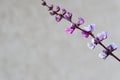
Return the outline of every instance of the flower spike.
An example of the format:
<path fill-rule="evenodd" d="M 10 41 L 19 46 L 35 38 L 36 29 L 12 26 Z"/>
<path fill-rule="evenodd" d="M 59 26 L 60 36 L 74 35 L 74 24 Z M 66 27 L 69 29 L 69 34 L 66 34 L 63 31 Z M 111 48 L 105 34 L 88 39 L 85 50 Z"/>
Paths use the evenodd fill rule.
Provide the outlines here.
<path fill-rule="evenodd" d="M 102 42 L 103 40 L 107 39 L 107 32 L 103 31 L 104 32 L 99 33 L 95 36 L 93 33 L 95 26 L 94 24 L 91 24 L 86 27 L 82 28 L 78 27 L 86 22 L 84 20 L 82 17 L 79 17 L 77 22 L 73 22 L 72 19 L 72 13 L 67 11 L 66 9 L 62 8 L 58 7 L 60 6 L 55 7 L 55 11 L 54 8 L 54 6 L 53 5 L 49 6 L 48 5 L 45 0 L 42 0 L 42 5 L 48 8 L 48 10 L 51 16 L 55 16 L 55 20 L 58 22 L 59 22 L 63 19 L 64 19 L 71 23 L 70 27 L 65 28 L 65 32 L 68 34 L 72 34 L 75 30 L 76 29 L 80 30 L 81 32 L 82 37 L 84 38 L 88 38 L 90 36 L 92 37 L 91 42 L 86 45 L 92 50 L 98 45 L 102 46 L 104 48 L 102 52 L 101 53 L 100 52 L 98 56 L 103 59 L 105 60 L 109 55 L 113 57 L 120 62 L 120 59 L 111 52 L 115 51 L 117 48 L 117 47 L 115 43 L 110 44 L 109 46 L 105 46 Z"/>

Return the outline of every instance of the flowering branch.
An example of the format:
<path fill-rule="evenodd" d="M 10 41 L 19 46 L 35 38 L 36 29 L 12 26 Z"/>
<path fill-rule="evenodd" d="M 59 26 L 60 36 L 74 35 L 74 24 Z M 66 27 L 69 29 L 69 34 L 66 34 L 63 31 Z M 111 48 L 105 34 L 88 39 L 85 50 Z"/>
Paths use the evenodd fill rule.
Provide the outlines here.
<path fill-rule="evenodd" d="M 117 47 L 115 43 L 113 43 L 106 47 L 102 42 L 103 40 L 107 39 L 107 33 L 104 31 L 100 33 L 99 33 L 95 36 L 92 32 L 94 31 L 95 25 L 93 24 L 88 25 L 87 27 L 82 28 L 78 27 L 83 24 L 84 24 L 85 21 L 84 20 L 82 17 L 79 17 L 77 23 L 73 22 L 72 19 L 72 13 L 66 11 L 68 10 L 64 9 L 61 9 L 58 5 L 54 10 L 53 7 L 54 9 L 53 5 L 48 6 L 46 2 L 47 1 L 42 0 L 42 5 L 47 7 L 49 12 L 51 16 L 55 16 L 55 20 L 58 22 L 59 22 L 63 19 L 64 19 L 68 21 L 71 23 L 70 27 L 67 27 L 65 30 L 66 33 L 68 34 L 72 34 L 76 28 L 77 29 L 80 30 L 83 38 L 88 38 L 90 35 L 92 38 L 91 42 L 87 44 L 90 49 L 93 50 L 98 44 L 102 46 L 104 49 L 98 56 L 103 59 L 105 60 L 109 55 L 113 57 L 120 62 L 120 59 L 111 52 L 115 51 L 117 48 Z"/>

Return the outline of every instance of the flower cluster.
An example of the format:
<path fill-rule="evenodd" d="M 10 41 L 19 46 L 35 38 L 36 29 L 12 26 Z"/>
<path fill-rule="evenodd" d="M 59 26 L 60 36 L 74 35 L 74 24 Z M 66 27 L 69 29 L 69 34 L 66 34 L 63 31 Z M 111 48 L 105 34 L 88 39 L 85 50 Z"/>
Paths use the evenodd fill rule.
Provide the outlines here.
<path fill-rule="evenodd" d="M 46 1 L 42 0 L 42 5 L 47 7 L 49 12 L 51 16 L 55 16 L 55 20 L 58 22 L 59 22 L 63 19 L 64 19 L 70 22 L 71 23 L 69 27 L 65 28 L 65 32 L 68 34 L 72 34 L 75 30 L 75 29 L 79 29 L 81 32 L 82 37 L 84 38 L 88 38 L 90 36 L 92 37 L 91 42 L 87 44 L 90 49 L 93 50 L 98 44 L 102 46 L 104 49 L 98 56 L 103 59 L 105 59 L 110 55 L 112 56 L 120 62 L 120 59 L 115 56 L 112 52 L 116 50 L 117 48 L 116 44 L 114 43 L 113 43 L 108 46 L 107 47 L 102 44 L 102 41 L 106 39 L 107 39 L 107 32 L 103 31 L 100 33 L 99 33 L 95 36 L 93 33 L 93 32 L 95 28 L 95 24 L 91 24 L 86 27 L 80 28 L 79 26 L 83 24 L 84 24 L 85 21 L 84 20 L 82 17 L 79 17 L 77 22 L 76 23 L 72 21 L 72 15 L 73 17 L 72 13 L 69 12 L 65 9 L 64 8 L 62 9 L 58 6 L 54 7 L 53 5 L 49 6 L 47 5 Z"/>
<path fill-rule="evenodd" d="M 88 47 L 91 49 L 94 49 L 97 44 L 99 44 L 99 43 L 107 38 L 107 33 L 103 31 L 103 32 L 97 34 L 97 37 L 94 37 L 91 41 L 91 43 L 88 43 Z"/>
<path fill-rule="evenodd" d="M 105 59 L 109 56 L 107 55 L 111 55 L 108 53 L 112 52 L 117 49 L 117 45 L 114 43 L 113 43 L 108 46 L 107 47 L 108 50 L 103 50 L 100 54 L 99 52 L 99 57 L 103 59 Z"/>

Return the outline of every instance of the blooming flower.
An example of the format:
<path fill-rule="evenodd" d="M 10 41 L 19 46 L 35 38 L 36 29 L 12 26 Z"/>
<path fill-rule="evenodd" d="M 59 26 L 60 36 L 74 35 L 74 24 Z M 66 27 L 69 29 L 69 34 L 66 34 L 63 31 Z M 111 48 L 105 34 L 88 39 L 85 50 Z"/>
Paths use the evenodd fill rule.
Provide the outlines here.
<path fill-rule="evenodd" d="M 105 60 L 108 56 L 108 55 L 107 51 L 104 50 L 100 53 L 99 53 L 98 57 Z"/>
<path fill-rule="evenodd" d="M 117 45 L 115 43 L 110 44 L 107 48 L 108 50 L 104 50 L 98 55 L 100 58 L 105 59 L 108 57 L 108 55 L 111 55 L 109 53 L 112 52 L 117 49 Z M 109 51 L 108 51 L 109 50 Z"/>
<path fill-rule="evenodd" d="M 96 45 L 103 40 L 107 38 L 107 33 L 103 31 L 104 32 L 102 32 L 96 35 L 98 36 L 94 38 L 91 40 L 91 43 Z"/>
<path fill-rule="evenodd" d="M 113 43 L 108 46 L 107 47 L 111 52 L 117 49 L 117 45 L 114 43 Z"/>
<path fill-rule="evenodd" d="M 89 27 L 84 27 L 84 30 L 88 32 L 93 32 L 95 27 L 95 24 L 91 24 L 89 25 L 87 26 Z"/>
<path fill-rule="evenodd" d="M 84 27 L 82 32 L 81 33 L 83 38 L 88 38 L 90 34 L 90 33 L 94 31 L 95 25 L 94 24 L 90 24 L 90 25 L 87 26 L 89 27 Z"/>
<path fill-rule="evenodd" d="M 83 38 L 88 38 L 89 37 L 89 33 L 85 31 L 82 31 L 81 33 Z"/>
<path fill-rule="evenodd" d="M 98 43 L 100 42 L 98 38 L 92 38 L 91 41 L 91 43 L 88 43 L 88 45 L 89 49 L 93 50 Z"/>
<path fill-rule="evenodd" d="M 65 32 L 69 34 L 72 34 L 75 29 L 76 25 L 73 23 L 70 24 L 72 25 L 68 28 L 65 28 Z"/>
<path fill-rule="evenodd" d="M 107 33 L 103 31 L 104 32 L 102 32 L 98 34 L 97 33 L 97 37 L 91 39 L 91 43 L 88 44 L 92 46 L 87 46 L 91 49 L 94 49 L 96 45 L 102 41 L 103 40 L 107 38 Z M 88 30 L 89 30 L 89 29 L 88 28 Z"/>
<path fill-rule="evenodd" d="M 91 41 L 92 43 L 96 45 L 100 42 L 99 38 L 95 37 L 96 38 L 92 38 Z"/>
<path fill-rule="evenodd" d="M 71 34 L 73 33 L 74 29 L 70 28 L 66 28 L 65 31 L 66 33 Z"/>
<path fill-rule="evenodd" d="M 103 32 L 97 34 L 98 39 L 101 41 L 107 38 L 107 32 L 103 31 Z"/>

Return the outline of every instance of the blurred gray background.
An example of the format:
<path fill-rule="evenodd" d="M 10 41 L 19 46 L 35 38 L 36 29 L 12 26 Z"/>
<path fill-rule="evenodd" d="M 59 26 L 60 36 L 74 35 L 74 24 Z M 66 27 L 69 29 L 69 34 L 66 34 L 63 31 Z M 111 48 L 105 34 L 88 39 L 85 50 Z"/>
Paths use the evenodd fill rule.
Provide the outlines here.
<path fill-rule="evenodd" d="M 67 21 L 63 20 L 58 24 L 54 19 L 54 17 L 50 16 L 48 12 L 46 7 L 41 6 L 41 0 L 0 0 L 0 80 L 120 80 L 120 63 L 112 57 L 110 56 L 105 60 L 98 58 L 98 54 L 102 51 L 103 47 L 97 46 L 95 50 L 91 51 L 86 45 L 90 40 L 92 38 L 85 39 L 81 38 L 80 31 L 76 30 L 73 35 L 69 35 L 64 32 L 64 29 L 70 25 Z M 81 27 L 86 26 L 91 23 L 97 24 L 94 33 L 96 34 L 104 30 L 108 32 L 108 39 L 103 42 L 105 45 L 109 45 L 110 43 L 114 42 L 118 45 L 118 49 L 113 53 L 120 58 L 120 39 L 119 35 L 120 33 L 119 29 L 120 25 L 120 0 L 47 0 L 48 4 L 60 5 L 61 8 L 65 8 L 69 11 L 73 13 L 73 20 L 76 21 L 79 16 L 83 17 L 86 22 Z"/>

